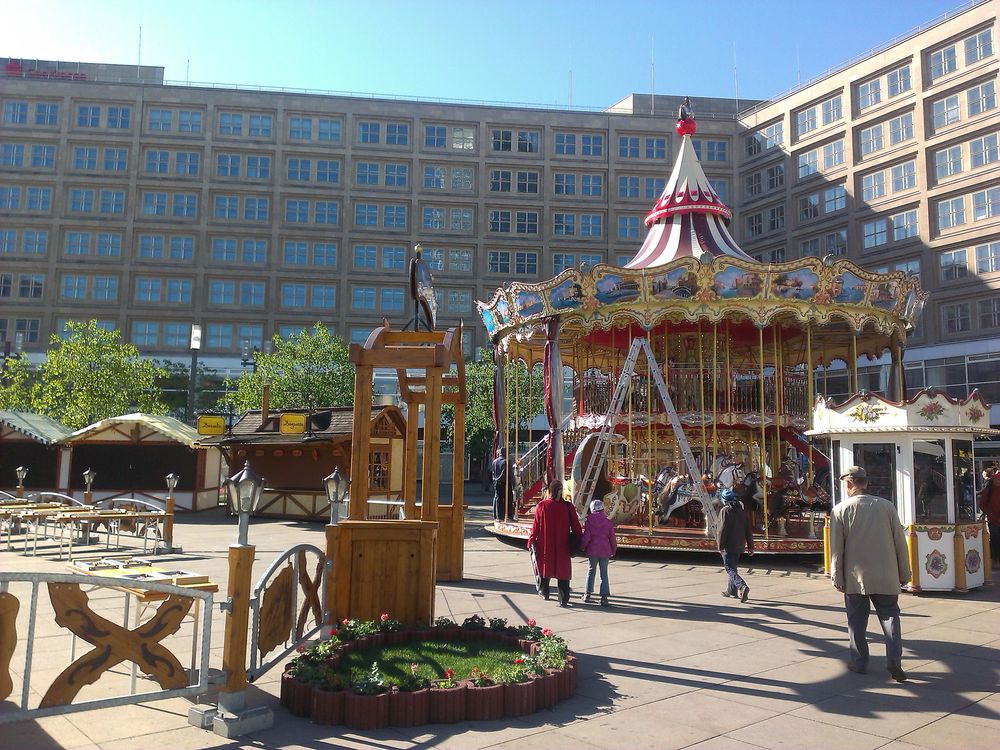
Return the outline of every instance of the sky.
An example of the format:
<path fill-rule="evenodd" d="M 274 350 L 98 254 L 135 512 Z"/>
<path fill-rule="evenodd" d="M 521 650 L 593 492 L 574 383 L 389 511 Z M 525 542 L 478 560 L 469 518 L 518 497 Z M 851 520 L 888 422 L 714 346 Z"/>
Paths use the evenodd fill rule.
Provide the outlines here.
<path fill-rule="evenodd" d="M 601 109 L 636 91 L 684 95 L 733 97 L 735 93 L 734 59 L 740 99 L 768 99 L 959 7 L 962 0 L 727 0 L 684 2 L 673 0 L 509 0 L 499 3 L 476 0 L 237 0 L 47 0 L 35 3 L 6 0 L 0 16 L 0 57 L 163 66 L 168 81 L 330 91 L 389 96 Z"/>

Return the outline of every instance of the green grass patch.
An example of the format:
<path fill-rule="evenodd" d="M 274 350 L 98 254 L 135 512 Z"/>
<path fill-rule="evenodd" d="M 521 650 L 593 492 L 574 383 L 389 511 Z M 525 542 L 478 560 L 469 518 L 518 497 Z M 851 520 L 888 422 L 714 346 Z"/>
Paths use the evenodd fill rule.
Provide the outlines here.
<path fill-rule="evenodd" d="M 338 670 L 353 683 L 368 673 L 373 662 L 377 662 L 380 670 L 388 684 L 398 684 L 402 678 L 410 675 L 410 664 L 417 664 L 417 674 L 427 680 L 441 679 L 446 669 L 454 670 L 454 680 L 467 679 L 472 668 L 477 667 L 491 676 L 499 666 L 512 664 L 513 660 L 524 655 L 520 650 L 486 640 L 466 641 L 436 641 L 419 641 L 352 652 L 341 657 Z"/>

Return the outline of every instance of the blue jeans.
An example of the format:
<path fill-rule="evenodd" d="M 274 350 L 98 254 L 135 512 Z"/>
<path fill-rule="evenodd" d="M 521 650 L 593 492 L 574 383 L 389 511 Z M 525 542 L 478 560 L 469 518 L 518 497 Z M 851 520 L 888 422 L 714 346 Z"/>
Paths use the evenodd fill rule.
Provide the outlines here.
<path fill-rule="evenodd" d="M 605 597 L 610 595 L 608 572 L 609 557 L 589 557 L 589 567 L 586 582 L 586 594 L 591 594 L 593 590 L 597 571 L 599 567 L 601 577 L 600 596 Z"/>
<path fill-rule="evenodd" d="M 727 593 L 735 596 L 741 588 L 747 585 L 743 578 L 740 575 L 737 567 L 741 554 L 740 552 L 733 553 L 729 553 L 725 551 L 720 551 L 724 567 L 728 576 Z"/>
<path fill-rule="evenodd" d="M 898 604 L 898 595 L 874 594 L 869 595 L 844 593 L 847 615 L 851 663 L 861 668 L 867 668 L 869 657 L 869 650 L 867 640 L 867 625 L 873 604 L 885 638 L 887 667 L 900 666 L 902 653 L 900 625 L 900 610 Z"/>

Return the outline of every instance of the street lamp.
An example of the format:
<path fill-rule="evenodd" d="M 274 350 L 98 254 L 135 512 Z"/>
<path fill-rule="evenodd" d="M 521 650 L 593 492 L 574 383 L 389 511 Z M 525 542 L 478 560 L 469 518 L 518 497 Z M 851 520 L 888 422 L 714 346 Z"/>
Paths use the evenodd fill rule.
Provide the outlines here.
<path fill-rule="evenodd" d="M 345 502 L 349 488 L 350 480 L 342 477 L 339 471 L 339 467 L 335 467 L 332 473 L 326 477 L 323 481 L 325 489 L 330 506 L 330 525 L 337 525 L 339 520 L 339 506 Z"/>
<path fill-rule="evenodd" d="M 197 373 L 198 355 L 201 347 L 202 339 L 202 327 L 199 325 L 192 325 L 190 339 L 191 361 L 191 366 L 188 393 L 188 397 L 186 421 L 190 423 L 194 419 L 195 405 L 195 393 L 197 385 Z"/>
<path fill-rule="evenodd" d="M 172 472 L 165 477 L 168 492 L 164 504 L 165 515 L 163 532 L 165 551 L 170 552 L 175 551 L 173 545 L 173 528 L 175 504 L 175 500 L 173 494 L 179 480 L 179 475 Z"/>
<path fill-rule="evenodd" d="M 243 368 L 250 367 L 252 372 L 256 372 L 258 364 L 257 361 L 257 356 L 262 350 L 264 354 L 270 354 L 272 351 L 272 342 L 269 340 L 263 342 L 263 348 L 251 344 L 250 339 L 244 339 L 241 351 L 241 364 Z"/>
<path fill-rule="evenodd" d="M 92 485 L 96 477 L 96 472 L 91 468 L 89 468 L 82 473 L 85 484 L 84 502 L 89 505 L 92 504 Z"/>
<path fill-rule="evenodd" d="M 23 353 L 24 335 L 24 331 L 16 331 L 12 349 L 12 343 L 6 339 L 6 333 L 3 334 L 3 359 L 0 365 L 0 370 L 5 369 L 7 364 L 8 359 L 20 359 Z"/>
<path fill-rule="evenodd" d="M 247 460 L 243 469 L 233 476 L 227 479 L 225 484 L 230 512 L 239 515 L 238 545 L 246 547 L 250 514 L 256 511 L 260 501 L 264 480 L 251 469 Z"/>
<path fill-rule="evenodd" d="M 22 466 L 18 466 L 15 470 L 18 482 L 16 489 L 16 497 L 21 498 L 24 494 L 24 480 L 28 472 L 27 467 Z"/>

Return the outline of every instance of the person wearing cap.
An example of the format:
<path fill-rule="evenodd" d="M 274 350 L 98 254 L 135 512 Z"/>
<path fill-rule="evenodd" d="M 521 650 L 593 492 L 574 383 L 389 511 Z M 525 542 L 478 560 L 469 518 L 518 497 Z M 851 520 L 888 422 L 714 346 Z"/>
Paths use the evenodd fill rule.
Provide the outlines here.
<path fill-rule="evenodd" d="M 614 526 L 604 513 L 604 504 L 599 498 L 591 502 L 581 541 L 581 550 L 588 556 L 589 564 L 584 601 L 590 604 L 597 571 L 600 570 L 601 581 L 600 592 L 600 604 L 605 607 L 609 606 L 608 599 L 610 592 L 608 573 L 609 559 L 615 555 L 617 550 Z"/>
<path fill-rule="evenodd" d="M 834 507 L 830 520 L 831 580 L 837 590 L 844 593 L 850 648 L 849 671 L 861 674 L 867 673 L 869 654 L 866 631 L 872 604 L 875 609 L 886 640 L 887 666 L 890 676 L 899 683 L 908 679 L 901 666 L 902 649 L 898 600 L 900 587 L 908 582 L 911 574 L 905 537 L 895 506 L 887 500 L 867 493 L 868 479 L 866 470 L 859 466 L 850 466 L 839 476 L 846 484 L 847 499 Z"/>
<path fill-rule="evenodd" d="M 745 510 L 732 489 L 724 488 L 719 492 L 719 498 L 723 503 L 718 525 L 716 541 L 728 579 L 727 589 L 721 593 L 725 597 L 738 597 L 745 603 L 749 596 L 750 589 L 738 570 L 738 563 L 745 547 L 749 556 L 753 556 L 753 533 Z"/>

